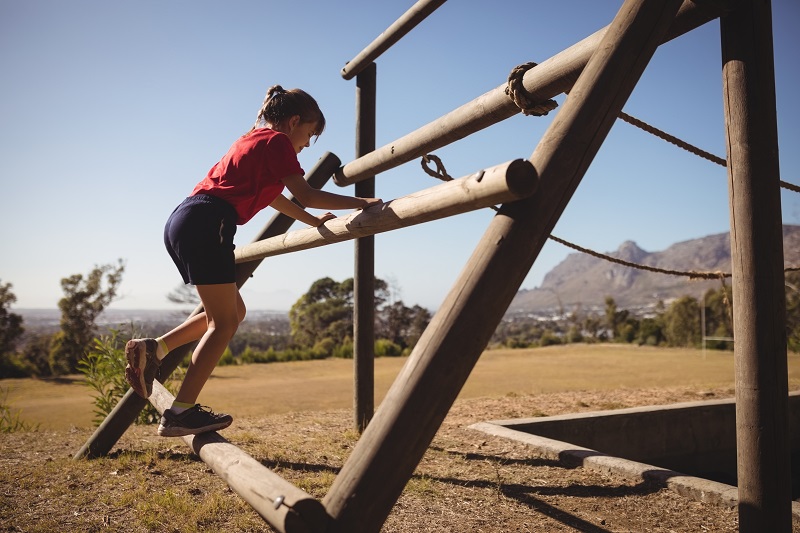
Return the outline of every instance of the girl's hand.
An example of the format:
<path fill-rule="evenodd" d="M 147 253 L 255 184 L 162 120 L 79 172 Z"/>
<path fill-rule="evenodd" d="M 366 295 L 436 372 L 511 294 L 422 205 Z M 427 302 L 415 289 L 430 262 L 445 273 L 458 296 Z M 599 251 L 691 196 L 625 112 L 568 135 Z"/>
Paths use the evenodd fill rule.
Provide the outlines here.
<path fill-rule="evenodd" d="M 318 221 L 319 222 L 315 225 L 318 227 L 328 220 L 330 220 L 336 218 L 336 217 L 332 212 L 327 212 L 323 214 L 316 217 Z"/>

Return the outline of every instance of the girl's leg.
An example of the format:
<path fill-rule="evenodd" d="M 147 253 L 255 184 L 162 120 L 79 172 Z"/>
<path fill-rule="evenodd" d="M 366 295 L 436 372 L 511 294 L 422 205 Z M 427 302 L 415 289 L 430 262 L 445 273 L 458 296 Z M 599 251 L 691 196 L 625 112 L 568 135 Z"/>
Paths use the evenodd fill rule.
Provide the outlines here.
<path fill-rule="evenodd" d="M 207 326 L 193 354 L 192 359 L 175 400 L 185 404 L 194 404 L 201 391 L 237 329 L 240 322 L 244 317 L 244 305 L 235 283 L 210 285 L 198 285 L 197 289 L 205 310 Z M 177 339 L 190 337 L 200 330 L 196 322 L 190 319 L 186 327 L 172 336 Z"/>
<path fill-rule="evenodd" d="M 165 343 L 169 351 L 199 339 L 205 334 L 208 328 L 208 318 L 206 312 L 204 311 L 192 317 L 161 337 Z M 237 303 L 238 323 L 244 319 L 246 311 L 244 303 L 237 289 L 236 293 Z"/>

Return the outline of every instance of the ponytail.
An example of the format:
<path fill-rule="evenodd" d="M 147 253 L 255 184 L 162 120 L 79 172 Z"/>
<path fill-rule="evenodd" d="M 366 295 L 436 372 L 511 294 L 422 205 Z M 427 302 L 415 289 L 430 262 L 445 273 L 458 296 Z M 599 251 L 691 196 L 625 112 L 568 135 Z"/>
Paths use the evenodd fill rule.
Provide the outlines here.
<path fill-rule="evenodd" d="M 317 126 L 315 137 L 319 136 L 325 128 L 325 119 L 315 99 L 300 89 L 291 89 L 287 91 L 281 85 L 275 85 L 269 88 L 251 131 L 257 128 L 267 125 L 278 125 L 296 115 L 300 117 L 301 123 L 316 122 Z"/>

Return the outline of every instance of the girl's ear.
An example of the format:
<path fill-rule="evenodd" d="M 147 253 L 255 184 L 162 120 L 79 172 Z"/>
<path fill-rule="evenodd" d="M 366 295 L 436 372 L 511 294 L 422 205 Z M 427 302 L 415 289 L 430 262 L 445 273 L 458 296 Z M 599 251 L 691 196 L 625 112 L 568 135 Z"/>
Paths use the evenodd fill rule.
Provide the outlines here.
<path fill-rule="evenodd" d="M 292 115 L 294 116 L 290 117 L 287 123 L 290 131 L 297 127 L 300 124 L 301 118 L 299 115 Z"/>

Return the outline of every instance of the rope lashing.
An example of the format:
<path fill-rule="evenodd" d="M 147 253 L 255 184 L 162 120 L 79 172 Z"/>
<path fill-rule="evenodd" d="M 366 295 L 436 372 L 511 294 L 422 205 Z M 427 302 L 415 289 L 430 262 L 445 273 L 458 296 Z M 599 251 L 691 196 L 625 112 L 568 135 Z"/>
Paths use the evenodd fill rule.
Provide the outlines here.
<path fill-rule="evenodd" d="M 526 72 L 538 64 L 534 62 L 529 62 L 516 66 L 509 75 L 505 92 L 520 109 L 525 115 L 542 116 L 546 115 L 558 105 L 554 100 L 550 99 L 543 101 L 536 101 L 531 93 L 526 90 L 523 84 L 523 77 Z"/>

